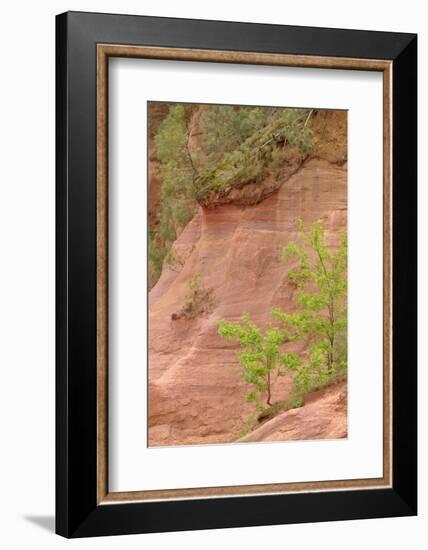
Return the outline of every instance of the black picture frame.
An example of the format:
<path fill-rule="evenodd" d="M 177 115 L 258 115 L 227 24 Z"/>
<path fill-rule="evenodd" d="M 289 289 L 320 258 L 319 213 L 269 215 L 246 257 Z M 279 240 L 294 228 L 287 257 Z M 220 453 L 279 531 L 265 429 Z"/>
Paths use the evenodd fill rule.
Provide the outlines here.
<path fill-rule="evenodd" d="M 56 533 L 66 537 L 78 537 L 280 524 L 415 515 L 417 511 L 417 290 L 417 35 L 408 34 L 165 18 L 71 12 L 56 17 L 56 491 Z M 393 478 L 391 488 L 328 491 L 289 494 L 144 502 L 97 505 L 97 475 L 96 270 L 96 172 L 97 168 L 96 117 L 96 47 L 98 43 L 316 56 L 329 56 L 360 59 L 389 60 L 393 63 L 392 154 L 392 251 L 393 301 L 392 317 Z"/>

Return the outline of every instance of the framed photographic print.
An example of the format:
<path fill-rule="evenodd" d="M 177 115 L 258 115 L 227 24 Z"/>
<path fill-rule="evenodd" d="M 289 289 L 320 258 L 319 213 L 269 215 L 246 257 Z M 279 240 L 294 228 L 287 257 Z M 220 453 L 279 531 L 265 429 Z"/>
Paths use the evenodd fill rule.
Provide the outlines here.
<path fill-rule="evenodd" d="M 417 509 L 416 434 L 416 35 L 408 34 L 69 12 L 57 16 L 57 264 L 56 501 L 57 533 L 74 537 L 414 515 Z"/>

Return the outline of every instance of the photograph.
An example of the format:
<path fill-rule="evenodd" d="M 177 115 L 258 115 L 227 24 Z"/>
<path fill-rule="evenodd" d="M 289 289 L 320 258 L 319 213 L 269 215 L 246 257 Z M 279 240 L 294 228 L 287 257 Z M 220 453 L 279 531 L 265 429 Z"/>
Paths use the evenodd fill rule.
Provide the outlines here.
<path fill-rule="evenodd" d="M 419 2 L 340 2 L 214 2 L 159 0 L 155 2 L 5 2 L 2 13 L 4 43 L 1 128 L 5 153 L 2 158 L 1 329 L 1 458 L 0 547 L 9 550 L 63 550 L 75 539 L 75 550 L 228 550 L 259 550 L 271 545 L 302 550 L 421 549 L 428 530 L 428 476 L 420 475 L 426 442 L 428 376 L 420 376 L 427 357 L 428 292 L 423 291 L 428 235 L 426 178 L 417 177 L 427 157 L 419 138 L 428 115 L 420 106 L 428 63 L 428 21 Z"/>
<path fill-rule="evenodd" d="M 344 439 L 348 437 L 347 312 L 348 265 L 347 256 L 348 185 L 348 111 L 303 106 L 298 107 L 161 102 L 147 101 L 147 291 L 148 363 L 140 367 L 148 369 L 148 447 Z"/>

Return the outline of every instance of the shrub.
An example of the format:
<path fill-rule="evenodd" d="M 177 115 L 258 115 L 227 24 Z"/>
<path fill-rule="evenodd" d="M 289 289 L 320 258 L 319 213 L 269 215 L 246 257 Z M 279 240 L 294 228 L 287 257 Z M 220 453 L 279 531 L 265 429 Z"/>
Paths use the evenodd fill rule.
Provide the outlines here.
<path fill-rule="evenodd" d="M 185 303 L 179 312 L 172 314 L 171 319 L 176 320 L 184 318 L 193 319 L 207 314 L 211 312 L 213 305 L 213 289 L 204 287 L 201 273 L 197 273 L 188 279 L 188 284 L 189 290 L 185 296 Z"/>

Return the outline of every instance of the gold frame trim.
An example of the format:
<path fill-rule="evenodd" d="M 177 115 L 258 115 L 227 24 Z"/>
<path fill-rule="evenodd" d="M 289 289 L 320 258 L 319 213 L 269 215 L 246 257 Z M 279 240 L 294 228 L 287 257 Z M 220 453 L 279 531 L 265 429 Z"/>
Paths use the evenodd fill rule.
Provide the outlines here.
<path fill-rule="evenodd" d="M 245 52 L 98 44 L 97 49 L 97 505 L 105 505 L 113 503 L 151 501 L 158 500 L 257 495 L 264 494 L 383 488 L 392 486 L 392 65 L 392 61 Z M 108 61 L 109 57 L 121 57 L 250 64 L 374 71 L 383 72 L 383 251 L 384 255 L 383 268 L 383 315 L 384 321 L 383 354 L 384 359 L 383 372 L 383 472 L 383 478 L 310 482 L 265 484 L 255 485 L 121 492 L 109 492 L 108 487 Z"/>

